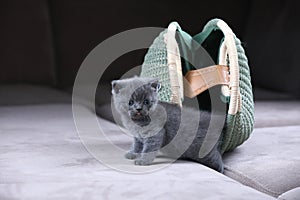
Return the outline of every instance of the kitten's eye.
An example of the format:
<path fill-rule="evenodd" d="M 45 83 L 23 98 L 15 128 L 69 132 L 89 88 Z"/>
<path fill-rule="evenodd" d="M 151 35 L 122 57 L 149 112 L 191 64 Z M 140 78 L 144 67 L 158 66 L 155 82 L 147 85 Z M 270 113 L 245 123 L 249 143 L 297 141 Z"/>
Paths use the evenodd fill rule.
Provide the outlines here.
<path fill-rule="evenodd" d="M 150 101 L 149 103 L 149 100 L 145 99 L 143 102 L 144 105 L 149 105 Z"/>
<path fill-rule="evenodd" d="M 132 106 L 134 103 L 133 99 L 132 101 L 131 99 L 128 104 L 130 105 L 128 106 Z"/>

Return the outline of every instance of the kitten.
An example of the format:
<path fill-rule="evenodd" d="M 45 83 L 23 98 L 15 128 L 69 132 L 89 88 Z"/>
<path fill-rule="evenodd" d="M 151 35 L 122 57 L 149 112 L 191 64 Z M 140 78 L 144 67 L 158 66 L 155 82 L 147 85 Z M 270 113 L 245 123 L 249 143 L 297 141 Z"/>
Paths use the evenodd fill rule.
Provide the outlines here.
<path fill-rule="evenodd" d="M 218 142 L 212 146 L 212 149 L 202 158 L 199 157 L 199 152 L 207 132 L 210 120 L 210 113 L 203 111 L 199 112 L 199 110 L 164 102 L 158 101 L 158 92 L 161 86 L 158 81 L 152 78 L 143 78 L 135 77 L 122 80 L 116 80 L 112 82 L 112 88 L 113 100 L 115 108 L 120 113 L 122 124 L 134 135 L 134 141 L 131 150 L 124 156 L 128 159 L 135 159 L 135 165 L 148 165 L 152 163 L 156 156 L 159 150 L 171 157 L 194 160 L 218 171 L 223 173 L 223 164 L 221 155 L 218 146 Z"/>

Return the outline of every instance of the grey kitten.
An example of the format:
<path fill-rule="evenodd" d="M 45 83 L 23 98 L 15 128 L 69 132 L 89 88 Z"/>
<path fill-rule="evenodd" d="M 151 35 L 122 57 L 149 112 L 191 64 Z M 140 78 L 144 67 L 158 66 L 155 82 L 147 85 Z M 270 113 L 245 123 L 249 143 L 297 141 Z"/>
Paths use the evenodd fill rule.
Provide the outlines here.
<path fill-rule="evenodd" d="M 216 143 L 213 143 L 212 148 L 206 155 L 200 158 L 199 153 L 205 138 L 208 128 L 210 120 L 210 113 L 203 111 L 199 112 L 199 110 L 164 102 L 158 101 L 158 92 L 160 85 L 157 80 L 150 78 L 143 78 L 135 77 L 122 80 L 117 80 L 112 82 L 112 88 L 113 100 L 115 108 L 120 114 L 122 123 L 134 136 L 134 141 L 131 150 L 124 156 L 128 159 L 135 159 L 135 165 L 148 165 L 152 163 L 156 156 L 159 150 L 171 157 L 185 159 L 189 159 L 201 163 L 222 173 L 224 168 L 221 155 L 218 146 L 219 135 Z"/>

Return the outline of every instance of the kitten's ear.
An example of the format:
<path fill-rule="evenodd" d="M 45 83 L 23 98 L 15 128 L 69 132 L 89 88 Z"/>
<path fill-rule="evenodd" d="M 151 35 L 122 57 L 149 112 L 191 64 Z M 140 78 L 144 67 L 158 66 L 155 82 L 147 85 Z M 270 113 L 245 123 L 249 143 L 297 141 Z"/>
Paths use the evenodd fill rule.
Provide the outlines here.
<path fill-rule="evenodd" d="M 153 80 L 155 81 L 150 82 L 151 87 L 157 92 L 161 89 L 161 85 L 158 80 Z"/>
<path fill-rule="evenodd" d="M 119 80 L 115 80 L 111 82 L 112 86 L 112 94 L 118 94 L 121 88 L 121 86 L 119 82 L 117 81 Z"/>

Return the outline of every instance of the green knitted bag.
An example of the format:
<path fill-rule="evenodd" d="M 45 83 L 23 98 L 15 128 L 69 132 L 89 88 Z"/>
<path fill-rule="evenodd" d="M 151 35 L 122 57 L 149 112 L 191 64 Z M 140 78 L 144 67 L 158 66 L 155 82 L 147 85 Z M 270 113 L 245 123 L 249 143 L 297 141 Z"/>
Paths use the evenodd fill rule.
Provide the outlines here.
<path fill-rule="evenodd" d="M 239 39 L 235 35 L 225 22 L 219 19 L 213 19 L 207 23 L 202 32 L 192 37 L 181 29 L 176 22 L 171 23 L 168 28 L 164 31 L 156 38 L 145 56 L 141 73 L 141 77 L 155 77 L 159 79 L 163 86 L 159 94 L 159 99 L 162 101 L 175 103 L 181 105 L 185 95 L 183 80 L 183 76 L 196 69 L 186 60 L 195 59 L 197 56 L 201 61 L 197 63 L 197 69 L 201 68 L 209 70 L 209 66 L 216 64 L 228 66 L 230 79 L 228 85 L 221 85 L 221 97 L 222 101 L 228 104 L 228 110 L 226 118 L 227 129 L 223 137 L 221 149 L 223 153 L 231 150 L 240 145 L 249 138 L 254 126 L 254 107 L 251 80 L 247 57 Z M 194 45 L 195 41 L 203 47 L 206 51 L 197 51 L 197 45 Z M 181 56 L 187 58 L 182 60 Z M 209 84 L 208 88 L 214 86 Z"/>

